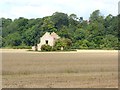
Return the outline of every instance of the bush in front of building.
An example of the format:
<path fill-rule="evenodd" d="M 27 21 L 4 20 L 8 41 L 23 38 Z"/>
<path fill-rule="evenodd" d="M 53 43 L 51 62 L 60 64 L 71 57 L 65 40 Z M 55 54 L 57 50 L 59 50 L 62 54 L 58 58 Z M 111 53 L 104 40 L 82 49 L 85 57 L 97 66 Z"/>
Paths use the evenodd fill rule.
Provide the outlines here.
<path fill-rule="evenodd" d="M 41 51 L 52 51 L 52 46 L 48 45 L 44 44 L 46 45 L 42 45 L 41 47 Z"/>
<path fill-rule="evenodd" d="M 65 50 L 65 51 L 70 49 L 71 45 L 72 45 L 72 41 L 70 39 L 66 38 L 61 38 L 59 39 L 55 42 L 55 43 L 54 47 L 58 50 Z"/>

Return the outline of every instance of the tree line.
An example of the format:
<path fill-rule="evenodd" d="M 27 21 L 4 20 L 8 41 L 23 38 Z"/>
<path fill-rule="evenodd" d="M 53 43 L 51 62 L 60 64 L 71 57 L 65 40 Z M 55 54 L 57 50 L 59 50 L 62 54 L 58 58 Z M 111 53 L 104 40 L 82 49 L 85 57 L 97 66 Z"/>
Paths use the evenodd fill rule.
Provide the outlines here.
<path fill-rule="evenodd" d="M 118 49 L 118 40 L 119 32 L 118 28 L 120 24 L 118 24 L 119 19 L 120 15 L 114 16 L 110 14 L 108 16 L 104 17 L 100 12 L 100 10 L 95 10 L 95 11 L 91 13 L 88 21 L 84 20 L 83 17 L 79 17 L 75 14 L 67 15 L 66 13 L 58 12 L 53 13 L 51 16 L 47 16 L 42 18 L 31 19 L 23 18 L 25 17 L 20 17 L 17 19 L 11 20 L 13 19 L 7 18 L 1 18 L 2 20 L 2 35 L 0 38 L 2 39 L 2 43 L 1 47 L 9 47 L 11 48 L 16 47 L 20 47 L 27 48 L 35 45 L 40 42 L 40 37 L 46 32 L 55 32 L 62 38 L 66 38 L 70 40 L 71 40 L 72 44 L 70 47 L 72 49 Z"/>

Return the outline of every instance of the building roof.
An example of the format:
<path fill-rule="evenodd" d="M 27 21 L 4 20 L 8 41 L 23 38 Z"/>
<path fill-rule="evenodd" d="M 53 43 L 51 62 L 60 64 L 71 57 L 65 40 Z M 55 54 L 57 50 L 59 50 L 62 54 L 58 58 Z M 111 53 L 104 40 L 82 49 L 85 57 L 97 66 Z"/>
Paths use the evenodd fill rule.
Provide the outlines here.
<path fill-rule="evenodd" d="M 54 32 L 52 32 L 51 35 L 54 39 L 59 39 L 60 37 Z"/>
<path fill-rule="evenodd" d="M 51 38 L 51 37 L 55 39 L 59 39 L 60 37 L 54 32 L 51 33 L 51 34 L 48 32 L 47 32 L 41 37 L 47 37 Z"/>

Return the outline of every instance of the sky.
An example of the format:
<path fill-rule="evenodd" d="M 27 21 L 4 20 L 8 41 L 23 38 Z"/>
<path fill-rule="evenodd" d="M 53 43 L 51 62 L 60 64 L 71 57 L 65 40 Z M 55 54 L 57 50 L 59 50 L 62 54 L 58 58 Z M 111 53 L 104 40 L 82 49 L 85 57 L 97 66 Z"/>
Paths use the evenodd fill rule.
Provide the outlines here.
<path fill-rule="evenodd" d="M 24 17 L 29 19 L 32 18 L 41 18 L 47 16 L 49 16 L 56 12 L 61 12 L 65 13 L 69 15 L 74 13 L 75 15 L 76 13 L 77 17 L 82 17 L 87 20 L 90 16 L 91 13 L 96 10 L 100 10 L 102 15 L 105 16 L 112 14 L 114 16 L 118 15 L 118 4 L 119 0 L 0 0 L 0 19 L 1 17 L 15 19 L 15 18 Z"/>

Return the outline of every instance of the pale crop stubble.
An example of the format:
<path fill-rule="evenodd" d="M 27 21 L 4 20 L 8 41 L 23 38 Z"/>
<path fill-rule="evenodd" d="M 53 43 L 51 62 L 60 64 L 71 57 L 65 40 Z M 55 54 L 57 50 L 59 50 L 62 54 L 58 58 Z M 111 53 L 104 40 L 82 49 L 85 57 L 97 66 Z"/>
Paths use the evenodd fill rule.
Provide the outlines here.
<path fill-rule="evenodd" d="M 11 53 L 6 51 L 3 53 L 3 87 L 6 88 L 32 88 L 69 88 L 107 88 L 105 87 L 114 88 L 112 87 L 117 88 L 118 86 L 118 51 L 106 51 L 108 52 L 102 51 L 96 51 L 98 50 L 93 51 L 85 50 L 87 51 L 71 52 L 67 52 L 58 53 L 60 52 L 55 52 L 47 53 L 49 52 L 44 53 L 38 52 L 18 52 L 19 53 L 10 51 L 12 52 Z"/>

